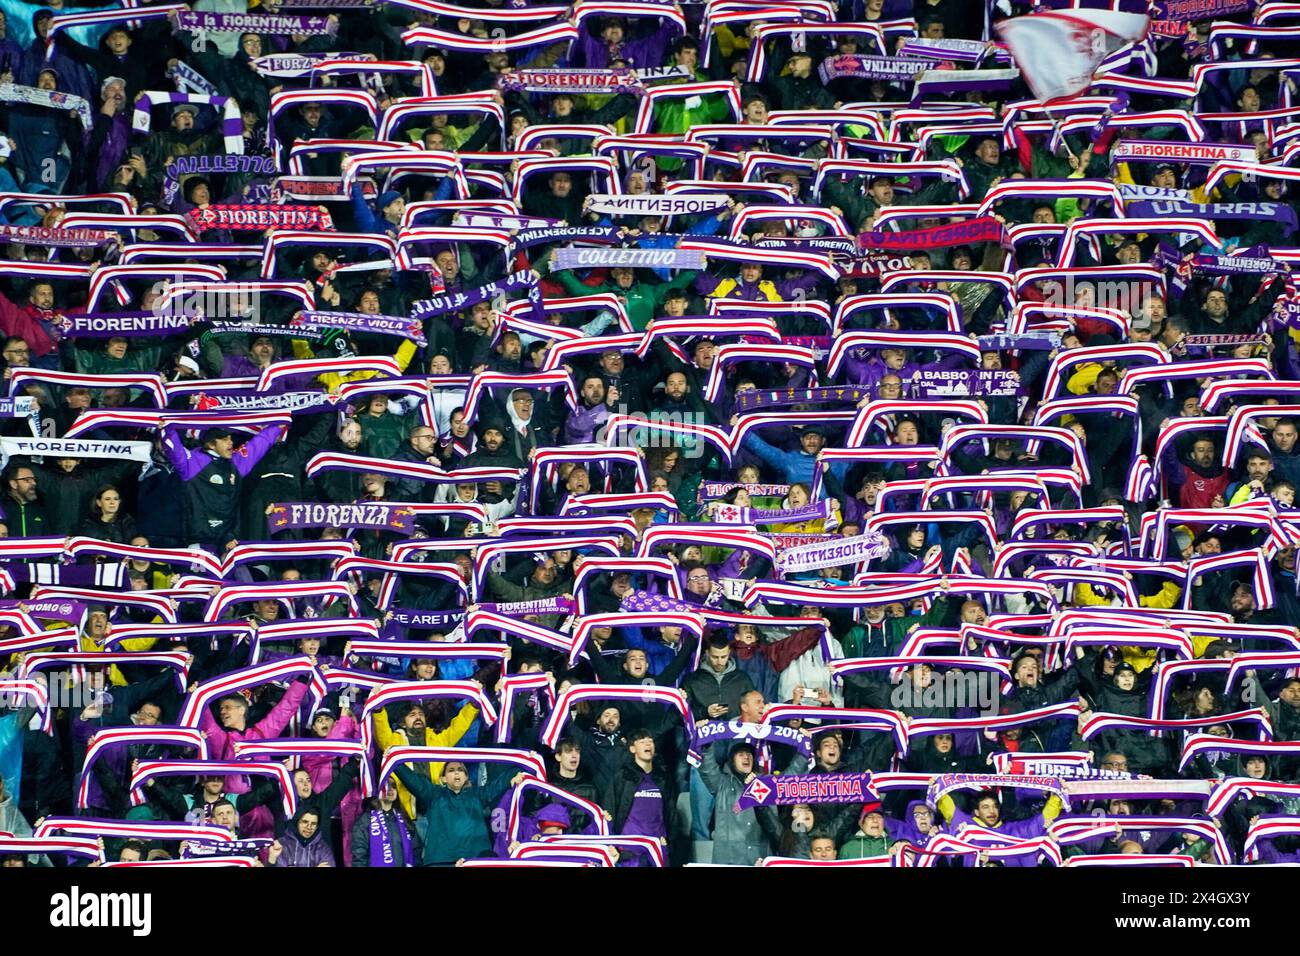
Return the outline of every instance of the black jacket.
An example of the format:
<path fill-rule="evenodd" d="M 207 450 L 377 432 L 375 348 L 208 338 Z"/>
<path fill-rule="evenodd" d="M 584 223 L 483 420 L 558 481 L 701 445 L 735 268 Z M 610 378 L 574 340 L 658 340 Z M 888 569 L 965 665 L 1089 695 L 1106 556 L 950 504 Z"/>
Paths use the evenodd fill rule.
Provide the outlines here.
<path fill-rule="evenodd" d="M 717 675 L 705 662 L 685 679 L 681 688 L 687 693 L 694 719 L 718 719 L 731 720 L 739 717 L 739 703 L 742 696 L 755 688 L 748 674 L 738 668 L 733 660 L 729 660 L 727 668 L 722 675 Z M 728 711 L 719 718 L 709 718 L 708 706 L 720 703 L 726 705 Z"/>
<path fill-rule="evenodd" d="M 630 757 L 612 776 L 603 805 L 613 818 L 611 825 L 614 833 L 622 833 L 640 785 L 646 774 Z M 663 820 L 667 837 L 671 837 L 675 830 L 676 799 L 677 795 L 673 776 L 656 759 L 649 774 L 661 793 L 663 804 Z"/>

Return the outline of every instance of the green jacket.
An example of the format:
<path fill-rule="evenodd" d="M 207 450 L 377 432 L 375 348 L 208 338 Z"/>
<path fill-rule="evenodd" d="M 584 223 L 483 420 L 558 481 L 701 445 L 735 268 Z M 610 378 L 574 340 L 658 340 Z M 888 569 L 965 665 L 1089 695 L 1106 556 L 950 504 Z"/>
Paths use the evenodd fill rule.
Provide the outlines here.
<path fill-rule="evenodd" d="M 846 658 L 896 655 L 910 632 L 916 628 L 935 626 L 942 619 L 947 607 L 946 599 L 940 598 L 932 601 L 929 610 L 919 617 L 907 616 L 896 618 L 886 617 L 883 622 L 885 637 L 888 643 L 887 653 L 881 651 L 877 640 L 875 648 L 871 646 L 871 632 L 867 626 L 860 624 L 853 627 L 840 641 Z"/>
<path fill-rule="evenodd" d="M 692 270 L 680 271 L 670 282 L 654 284 L 636 281 L 629 289 L 623 289 L 611 281 L 595 287 L 582 283 L 571 270 L 563 270 L 551 274 L 571 295 L 582 296 L 609 293 L 624 299 L 629 319 L 635 331 L 643 332 L 650 321 L 656 317 L 664 299 L 671 290 L 687 287 L 694 279 L 697 273 Z"/>
<path fill-rule="evenodd" d="M 460 859 L 471 859 L 490 855 L 492 850 L 488 816 L 509 785 L 510 775 L 501 771 L 484 788 L 468 785 L 457 794 L 444 786 L 432 784 L 425 774 L 418 774 L 405 765 L 398 765 L 396 775 L 414 796 L 418 811 L 427 818 L 423 865 L 453 864 Z"/>
<path fill-rule="evenodd" d="M 838 850 L 837 859 L 861 859 L 888 855 L 890 842 L 886 836 L 870 837 L 859 832 L 849 840 Z"/>

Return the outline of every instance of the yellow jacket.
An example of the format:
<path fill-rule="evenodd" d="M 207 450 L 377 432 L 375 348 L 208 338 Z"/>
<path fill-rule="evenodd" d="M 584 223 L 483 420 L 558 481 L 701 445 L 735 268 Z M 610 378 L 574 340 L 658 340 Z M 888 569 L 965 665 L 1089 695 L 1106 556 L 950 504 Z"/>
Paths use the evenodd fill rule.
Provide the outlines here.
<path fill-rule="evenodd" d="M 1182 587 L 1171 581 L 1163 584 L 1160 591 L 1152 595 L 1139 596 L 1139 606 L 1149 608 L 1167 609 L 1175 607 L 1182 593 Z M 1132 666 L 1136 671 L 1141 672 L 1151 667 L 1155 662 L 1156 651 L 1152 649 L 1130 646 L 1122 646 L 1121 651 L 1124 661 Z M 1091 606 L 1109 604 L 1109 600 L 1099 595 L 1086 583 L 1077 583 L 1074 589 L 1074 599 L 1080 606 Z M 1208 636 L 1193 636 L 1193 646 L 1196 658 L 1201 657 L 1205 649 L 1215 638 Z"/>
<path fill-rule="evenodd" d="M 151 650 L 157 643 L 159 638 L 135 638 L 122 641 L 118 644 L 116 649 L 127 652 Z M 79 651 L 84 652 L 103 652 L 105 648 L 88 635 L 82 632 L 79 639 Z M 116 666 L 111 664 L 109 672 L 109 683 L 115 686 L 124 686 L 128 683 Z"/>
<path fill-rule="evenodd" d="M 452 720 L 446 730 L 436 734 L 431 728 L 426 727 L 424 741 L 405 741 L 391 728 L 386 707 L 380 707 L 373 714 L 373 727 L 375 740 L 381 753 L 389 747 L 405 745 L 440 747 L 452 747 L 457 745 L 479 714 L 477 707 L 467 702 Z M 413 796 L 401 782 L 394 777 L 400 801 L 412 819 L 416 818 L 415 802 Z M 439 785 L 444 763 L 428 763 L 426 767 L 433 785 Z"/>
<path fill-rule="evenodd" d="M 325 373 L 318 376 L 318 380 L 331 392 L 336 391 L 340 385 L 349 382 L 366 380 L 376 377 L 377 373 L 372 371 L 359 371 L 345 374 L 333 373 Z M 412 340 L 404 339 L 393 355 L 397 362 L 400 370 L 405 371 L 416 353 L 416 345 Z M 311 359 L 316 357 L 305 340 L 292 338 L 291 342 L 295 359 Z"/>

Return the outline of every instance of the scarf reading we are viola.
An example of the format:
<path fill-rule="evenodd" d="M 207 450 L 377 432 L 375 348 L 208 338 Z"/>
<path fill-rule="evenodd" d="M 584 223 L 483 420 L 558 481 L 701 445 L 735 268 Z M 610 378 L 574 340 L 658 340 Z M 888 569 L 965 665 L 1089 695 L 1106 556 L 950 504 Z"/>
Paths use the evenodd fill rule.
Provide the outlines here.
<path fill-rule="evenodd" d="M 839 403 L 854 404 L 871 395 L 871 389 L 846 386 L 831 386 L 827 387 L 799 388 L 768 390 L 754 390 L 739 393 L 736 397 L 736 411 L 743 412 L 766 407 L 777 407 L 804 404 Z"/>
<path fill-rule="evenodd" d="M 93 118 L 89 104 L 86 99 L 73 94 L 44 90 L 35 87 L 5 83 L 0 85 L 0 102 L 13 103 L 68 111 L 76 114 L 84 130 L 90 130 L 93 125 Z"/>
<path fill-rule="evenodd" d="M 72 248 L 90 248 L 117 243 L 119 239 L 118 233 L 107 230 L 84 228 L 64 229 L 66 228 L 12 225 L 2 225 L 0 229 L 0 241 L 42 246 Z"/>
<path fill-rule="evenodd" d="M 878 803 L 878 796 L 872 785 L 872 774 L 868 772 L 856 773 L 802 774 L 789 774 L 756 777 L 748 784 L 735 803 L 734 810 L 738 813 L 757 806 L 830 803 Z"/>
<path fill-rule="evenodd" d="M 288 36 L 296 34 L 312 36 L 334 36 L 337 30 L 336 22 L 325 16 L 315 16 L 220 13 L 197 11 L 181 11 L 176 14 L 175 22 L 177 31 L 232 32 L 240 33 L 249 32 L 275 36 Z"/>
<path fill-rule="evenodd" d="M 215 204 L 193 209 L 187 215 L 200 230 L 223 229 L 231 231 L 262 231 L 273 228 L 326 231 L 334 231 L 334 226 L 328 211 L 312 206 L 285 204 Z"/>
<path fill-rule="evenodd" d="M 875 230 L 860 234 L 858 238 L 859 249 L 865 250 L 919 250 L 977 243 L 1001 241 L 1004 235 L 1003 225 L 991 216 L 981 216 L 963 222 L 923 229 L 894 232 Z"/>

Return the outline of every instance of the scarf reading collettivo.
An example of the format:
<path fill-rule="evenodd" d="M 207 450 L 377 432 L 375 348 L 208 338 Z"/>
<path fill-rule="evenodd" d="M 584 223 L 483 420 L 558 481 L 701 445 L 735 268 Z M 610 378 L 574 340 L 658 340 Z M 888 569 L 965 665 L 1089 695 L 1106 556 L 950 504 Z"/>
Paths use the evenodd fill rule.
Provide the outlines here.
<path fill-rule="evenodd" d="M 179 189 L 180 179 L 185 176 L 194 175 L 227 174 L 231 173 L 255 176 L 274 176 L 279 172 L 272 157 L 262 156 L 216 154 L 211 155 L 180 156 L 164 168 L 163 199 L 169 205 L 173 204 Z"/>

